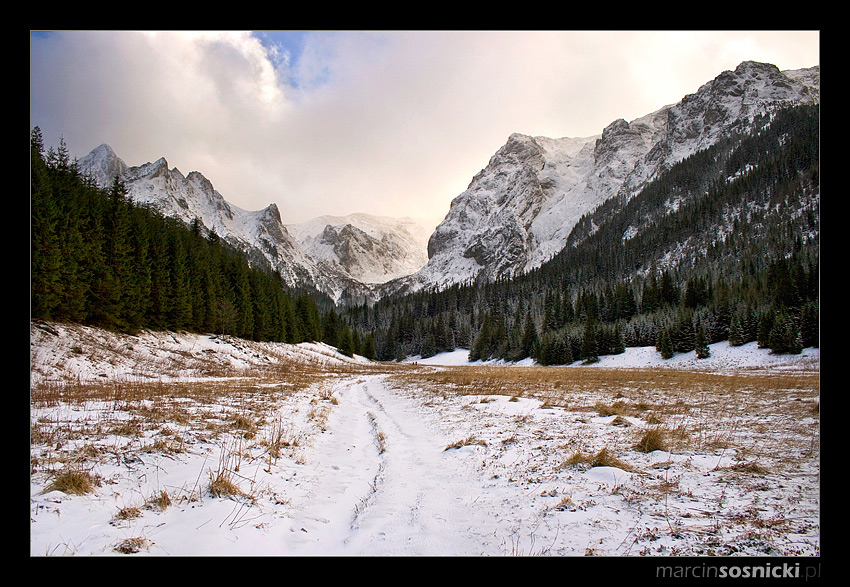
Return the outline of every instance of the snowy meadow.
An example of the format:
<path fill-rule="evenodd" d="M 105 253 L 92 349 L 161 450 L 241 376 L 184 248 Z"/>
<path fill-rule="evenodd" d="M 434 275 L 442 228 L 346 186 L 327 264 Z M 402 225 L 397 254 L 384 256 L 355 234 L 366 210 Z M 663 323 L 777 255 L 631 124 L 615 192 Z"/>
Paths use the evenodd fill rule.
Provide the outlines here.
<path fill-rule="evenodd" d="M 623 557 L 759 556 L 816 557 L 820 555 L 820 460 L 819 351 L 807 348 L 802 355 L 777 356 L 752 344 L 735 348 L 715 343 L 707 360 L 683 355 L 664 362 L 653 349 L 633 349 L 590 366 L 541 367 L 529 364 L 467 363 L 465 351 L 388 365 L 344 356 L 324 345 L 263 344 L 219 336 L 147 332 L 130 337 L 83 327 L 36 322 L 30 327 L 30 556 L 582 556 Z"/>

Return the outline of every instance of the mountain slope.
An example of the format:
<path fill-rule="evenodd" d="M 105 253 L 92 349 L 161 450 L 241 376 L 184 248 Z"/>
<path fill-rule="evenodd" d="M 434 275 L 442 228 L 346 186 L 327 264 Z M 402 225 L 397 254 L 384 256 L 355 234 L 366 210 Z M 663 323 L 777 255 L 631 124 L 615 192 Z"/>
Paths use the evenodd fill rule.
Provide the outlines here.
<path fill-rule="evenodd" d="M 415 272 L 427 262 L 426 246 L 429 235 L 421 225 L 411 218 L 381 217 L 360 213 L 346 216 L 321 216 L 303 223 L 286 225 L 287 230 L 299 243 L 306 255 L 318 265 L 330 272 L 338 272 L 364 284 L 380 284 Z"/>
<path fill-rule="evenodd" d="M 136 167 L 128 167 L 107 144 L 102 144 L 77 162 L 81 172 L 90 176 L 98 185 L 109 186 L 117 175 L 126 187 L 130 198 L 139 204 L 148 206 L 166 216 L 177 218 L 189 225 L 196 220 L 204 230 L 214 233 L 247 256 L 253 263 L 266 266 L 280 273 L 285 284 L 290 287 L 315 289 L 338 301 L 343 298 L 361 301 L 372 298 L 375 285 L 413 272 L 425 264 L 425 236 L 415 222 L 409 219 L 394 219 L 361 214 L 343 218 L 322 217 L 299 225 L 283 225 L 278 207 L 273 203 L 259 211 L 246 211 L 228 202 L 201 173 L 194 171 L 185 176 L 176 168 L 169 168 L 165 158 Z"/>
<path fill-rule="evenodd" d="M 439 288 L 456 283 L 509 278 L 539 266 L 563 248 L 571 232 L 581 218 L 615 195 L 630 197 L 665 170 L 685 158 L 708 147 L 733 132 L 745 132 L 759 114 L 788 105 L 819 103 L 819 67 L 782 73 L 774 65 L 745 61 L 733 71 L 727 71 L 678 102 L 630 122 L 620 119 L 607 126 L 599 136 L 557 139 L 514 134 L 473 179 L 468 188 L 453 201 L 449 211 L 428 242 L 429 263 L 415 274 L 387 285 L 386 292 L 414 291 L 423 288 Z"/>
<path fill-rule="evenodd" d="M 489 359 L 521 360 L 531 357 L 543 364 L 563 364 L 621 352 L 629 346 L 657 346 L 662 353 L 708 352 L 698 341 L 709 344 L 728 340 L 733 346 L 753 342 L 780 355 L 819 345 L 819 105 L 783 108 L 755 118 L 748 132 L 728 136 L 676 164 L 645 185 L 639 193 L 615 195 L 577 221 L 563 250 L 539 267 L 508 279 L 453 286 L 436 291 L 423 290 L 382 298 L 368 313 L 350 311 L 351 323 L 370 325 L 380 360 L 391 360 L 413 355 L 427 357 L 461 347 L 469 350 L 470 360 Z"/>
<path fill-rule="evenodd" d="M 396 293 L 444 288 L 453 284 L 511 278 L 538 267 L 563 250 L 579 221 L 616 195 L 628 199 L 676 163 L 707 148 L 734 132 L 745 132 L 761 113 L 787 105 L 819 103 L 819 68 L 782 72 L 768 63 L 744 62 L 733 71 L 726 71 L 674 104 L 632 121 L 615 120 L 598 135 L 581 138 L 551 138 L 514 133 L 452 203 L 446 216 L 427 241 L 427 263 L 422 235 L 406 221 L 357 215 L 341 218 L 323 217 L 301 225 L 284 224 L 274 203 L 260 211 L 244 211 L 226 201 L 203 175 L 194 171 L 185 176 L 162 159 L 136 167 L 129 167 L 106 145 L 102 145 L 78 162 L 81 170 L 106 187 L 117 174 L 125 184 L 132 199 L 189 223 L 194 221 L 242 251 L 252 262 L 278 270 L 287 286 L 313 288 L 342 303 L 361 303 Z"/>

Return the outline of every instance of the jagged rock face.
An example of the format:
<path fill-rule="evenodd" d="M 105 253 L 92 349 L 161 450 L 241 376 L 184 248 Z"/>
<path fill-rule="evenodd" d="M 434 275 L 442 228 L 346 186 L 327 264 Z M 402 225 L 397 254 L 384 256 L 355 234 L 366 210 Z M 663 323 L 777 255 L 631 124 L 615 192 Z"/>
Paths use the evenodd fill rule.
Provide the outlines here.
<path fill-rule="evenodd" d="M 446 217 L 429 237 L 423 237 L 409 221 L 357 215 L 324 218 L 298 225 L 283 224 L 276 205 L 250 213 L 228 203 L 204 176 L 194 171 L 185 177 L 175 168 L 169 169 L 165 158 L 137 167 L 128 167 L 104 144 L 78 162 L 81 169 L 106 188 L 118 174 L 133 199 L 188 222 L 198 217 L 203 225 L 256 260 L 269 263 L 289 285 L 313 287 L 337 300 L 344 296 L 363 302 L 394 292 L 443 287 L 464 281 L 505 279 L 538 266 L 563 249 L 576 223 L 606 200 L 619 194 L 628 198 L 669 167 L 733 131 L 744 131 L 755 116 L 783 105 L 819 103 L 819 67 L 782 73 L 773 65 L 745 61 L 733 71 L 726 71 L 679 101 L 633 121 L 614 120 L 598 136 L 554 139 L 513 133 L 451 205 Z"/>
<path fill-rule="evenodd" d="M 780 106 L 819 103 L 819 67 L 783 73 L 771 64 L 744 62 L 733 71 L 726 71 L 677 103 L 630 122 L 618 118 L 599 135 L 582 139 L 553 139 L 514 134 L 453 202 L 445 218 L 428 242 L 429 263 L 416 274 L 393 284 L 393 291 L 414 290 L 423 287 L 443 287 L 453 283 L 509 277 L 538 266 L 563 248 L 571 231 L 581 217 L 615 195 L 633 195 L 665 169 L 735 131 L 745 131 L 755 116 Z"/>
<path fill-rule="evenodd" d="M 425 249 L 426 232 L 414 220 L 374 216 L 363 214 L 354 214 L 343 217 L 323 216 L 298 225 L 288 225 L 289 230 L 298 240 L 305 253 L 323 269 L 347 279 L 370 285 L 377 285 L 413 273 L 424 265 L 427 260 Z"/>
<path fill-rule="evenodd" d="M 177 218 L 190 225 L 197 218 L 203 230 L 215 233 L 223 240 L 238 249 L 254 264 L 267 266 L 279 272 L 284 282 L 291 287 L 314 288 L 338 301 L 345 293 L 348 299 L 360 301 L 375 300 L 376 285 L 414 272 L 426 263 L 425 236 L 418 224 L 409 219 L 383 218 L 359 214 L 341 218 L 325 217 L 300 225 L 284 225 L 276 203 L 257 211 L 245 211 L 227 202 L 206 177 L 194 170 L 185 176 L 176 168 L 169 168 L 165 158 L 135 167 L 128 167 L 108 145 L 101 145 L 77 162 L 81 171 L 89 175 L 101 186 L 109 186 L 117 175 L 127 188 L 128 196 L 139 204 L 149 206 L 164 215 Z"/>
<path fill-rule="evenodd" d="M 111 185 L 114 178 L 123 176 L 127 169 L 127 165 L 116 155 L 109 145 L 102 144 L 77 163 L 82 167 L 95 179 L 98 185 L 105 186 Z"/>
<path fill-rule="evenodd" d="M 558 189 L 558 175 L 554 170 L 563 163 L 550 152 L 552 140 L 542 144 L 532 137 L 514 133 L 502 148 L 492 157 L 487 167 L 474 177 L 467 190 L 453 201 L 449 213 L 430 238 L 428 244 L 429 266 L 433 269 L 427 279 L 433 279 L 440 275 L 447 284 L 464 278 L 495 279 L 512 275 L 516 267 L 523 265 L 538 243 L 538 236 L 533 228 L 533 223 Z M 575 151 L 576 141 L 569 139 L 569 146 Z M 562 151 L 555 150 L 554 154 L 563 155 Z"/>

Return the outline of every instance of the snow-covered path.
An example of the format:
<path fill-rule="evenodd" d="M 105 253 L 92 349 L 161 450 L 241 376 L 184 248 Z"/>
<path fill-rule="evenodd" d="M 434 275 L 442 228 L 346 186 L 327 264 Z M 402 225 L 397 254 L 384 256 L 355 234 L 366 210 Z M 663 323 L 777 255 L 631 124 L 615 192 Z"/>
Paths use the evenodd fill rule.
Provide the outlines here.
<path fill-rule="evenodd" d="M 633 349 L 587 369 L 468 365 L 462 352 L 423 361 L 411 369 L 357 362 L 318 345 L 268 345 L 174 333 L 128 337 L 59 325 L 31 329 L 33 380 L 85 382 L 114 381 L 112 386 L 71 386 L 64 398 L 49 384 L 31 389 L 30 553 L 34 556 L 480 556 L 583 556 L 756 555 L 815 556 L 820 548 L 820 434 L 819 351 L 810 349 L 798 357 L 775 356 L 755 346 L 712 345 L 712 358 L 691 365 L 685 356 L 662 362 L 651 349 Z M 87 477 L 93 485 L 83 494 L 52 484 L 65 471 Z M 667 448 L 644 453 L 635 443 L 649 430 L 664 432 Z M 218 493 L 211 485 L 220 476 L 236 485 L 236 491 Z"/>
<path fill-rule="evenodd" d="M 504 554 L 492 544 L 494 537 L 481 535 L 480 530 L 492 529 L 493 524 L 480 524 L 480 516 L 488 514 L 479 502 L 484 489 L 468 468 L 469 451 L 446 450 L 447 440 L 433 423 L 426 420 L 415 399 L 403 395 L 386 385 L 381 376 L 367 376 L 342 384 L 334 394 L 339 402 L 329 418 L 327 428 L 307 455 L 307 472 L 300 475 L 301 495 L 291 497 L 292 530 L 300 536 L 289 544 L 289 555 L 447 555 Z"/>

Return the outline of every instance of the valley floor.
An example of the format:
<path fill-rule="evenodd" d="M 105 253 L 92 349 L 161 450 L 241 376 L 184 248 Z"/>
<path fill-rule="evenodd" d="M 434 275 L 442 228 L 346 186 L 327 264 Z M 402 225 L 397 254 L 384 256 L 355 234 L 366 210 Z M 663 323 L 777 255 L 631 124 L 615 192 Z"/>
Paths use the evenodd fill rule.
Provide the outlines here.
<path fill-rule="evenodd" d="M 163 333 L 120 338 L 93 329 L 41 323 L 31 325 L 30 488 L 30 555 L 475 556 L 531 555 L 602 556 L 774 555 L 811 557 L 820 555 L 819 352 L 808 349 L 802 357 L 776 357 L 753 347 L 712 346 L 713 359 L 656 365 L 651 352 L 638 349 L 594 367 L 459 365 L 452 355 L 390 366 L 343 357 L 324 345 L 265 345 L 218 337 Z"/>

